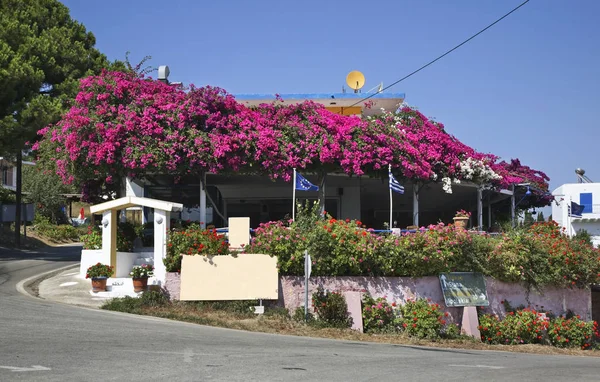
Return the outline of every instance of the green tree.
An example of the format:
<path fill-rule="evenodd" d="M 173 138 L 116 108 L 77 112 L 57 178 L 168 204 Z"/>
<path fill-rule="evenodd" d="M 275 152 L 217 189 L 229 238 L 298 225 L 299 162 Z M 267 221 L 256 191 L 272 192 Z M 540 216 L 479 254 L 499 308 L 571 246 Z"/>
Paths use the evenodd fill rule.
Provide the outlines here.
<path fill-rule="evenodd" d="M 526 211 L 525 210 L 524 215 L 523 225 L 527 227 L 534 223 L 534 219 L 532 213 L 528 211 Z"/>
<path fill-rule="evenodd" d="M 37 166 L 25 166 L 23 170 L 23 189 L 27 194 L 26 199 L 36 205 L 36 213 L 49 219 L 54 223 L 61 223 L 65 221 L 66 217 L 62 211 L 62 208 L 65 204 L 66 200 L 63 194 L 71 193 L 75 192 L 73 185 L 65 185 L 55 173 L 49 171 L 45 171 Z"/>
<path fill-rule="evenodd" d="M 78 90 L 78 80 L 85 76 L 97 73 L 110 66 L 107 58 L 94 48 L 95 38 L 84 26 L 71 18 L 67 7 L 56 0 L 0 0 L 0 155 L 16 157 L 17 169 L 16 200 L 17 210 L 16 217 L 15 244 L 19 246 L 20 240 L 21 168 L 22 150 L 27 142 L 36 139 L 38 130 L 58 120 Z M 115 63 L 115 69 L 124 68 L 123 63 Z"/>
<path fill-rule="evenodd" d="M 97 73 L 111 65 L 105 56 L 94 48 L 95 38 L 91 32 L 87 32 L 84 26 L 71 18 L 67 7 L 56 0 L 0 0 L 0 90 L 0 153 L 14 155 L 23 148 L 25 142 L 35 139 L 38 130 L 58 120 L 72 98 L 76 95 L 78 88 L 78 80 L 85 76 Z M 115 67 L 123 67 L 123 63 L 115 63 Z"/>
<path fill-rule="evenodd" d="M 544 222 L 546 221 L 544 217 L 544 215 L 542 211 L 541 211 L 537 214 L 537 218 L 536 221 L 539 222 Z"/>

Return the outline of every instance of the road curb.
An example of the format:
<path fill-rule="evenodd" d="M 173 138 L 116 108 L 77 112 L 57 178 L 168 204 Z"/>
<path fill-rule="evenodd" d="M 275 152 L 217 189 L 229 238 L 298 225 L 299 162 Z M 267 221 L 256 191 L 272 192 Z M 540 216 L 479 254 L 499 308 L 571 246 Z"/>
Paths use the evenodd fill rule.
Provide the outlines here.
<path fill-rule="evenodd" d="M 79 266 L 79 264 L 73 264 L 49 271 L 48 271 L 29 277 L 20 281 L 16 285 L 16 290 L 20 293 L 29 297 L 39 299 L 43 299 L 30 293 L 26 290 L 25 285 L 43 277 L 49 274 L 58 273 L 69 269 L 74 268 Z"/>

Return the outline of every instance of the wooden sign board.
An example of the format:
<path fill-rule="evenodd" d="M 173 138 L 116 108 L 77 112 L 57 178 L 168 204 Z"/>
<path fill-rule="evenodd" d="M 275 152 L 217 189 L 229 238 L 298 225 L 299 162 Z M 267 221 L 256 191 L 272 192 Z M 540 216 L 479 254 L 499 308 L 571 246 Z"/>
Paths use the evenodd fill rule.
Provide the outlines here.
<path fill-rule="evenodd" d="M 439 275 L 440 283 L 444 297 L 446 306 L 451 307 L 480 306 L 489 306 L 489 300 L 487 294 L 485 279 L 482 274 L 469 272 L 456 272 L 452 273 L 444 273 Z"/>

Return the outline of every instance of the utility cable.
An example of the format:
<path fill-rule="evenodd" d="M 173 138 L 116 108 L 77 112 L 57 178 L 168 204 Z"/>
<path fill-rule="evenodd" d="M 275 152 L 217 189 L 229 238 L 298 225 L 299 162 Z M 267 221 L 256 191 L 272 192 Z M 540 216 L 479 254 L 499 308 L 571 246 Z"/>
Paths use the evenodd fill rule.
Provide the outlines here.
<path fill-rule="evenodd" d="M 447 55 L 456 50 L 487 30 L 507 17 L 529 2 L 529 0 L 527 0 L 522 3 L 486 27 L 470 37 L 466 40 L 421 67 L 402 78 L 391 84 L 383 88 L 380 92 L 374 93 L 364 98 L 349 106 L 352 107 L 357 105 L 394 86 L 406 79 L 417 73 L 436 62 Z"/>

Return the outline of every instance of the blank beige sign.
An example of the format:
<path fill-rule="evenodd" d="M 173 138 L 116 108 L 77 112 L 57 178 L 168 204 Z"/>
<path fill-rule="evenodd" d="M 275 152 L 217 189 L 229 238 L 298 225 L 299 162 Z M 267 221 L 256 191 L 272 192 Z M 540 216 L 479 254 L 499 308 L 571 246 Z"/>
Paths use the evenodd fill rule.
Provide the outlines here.
<path fill-rule="evenodd" d="M 250 219 L 247 217 L 240 217 L 236 218 L 228 218 L 228 229 L 229 227 L 228 239 L 229 245 L 231 249 L 240 249 L 249 244 L 250 236 Z"/>
<path fill-rule="evenodd" d="M 237 255 L 218 256 L 184 255 L 182 262 L 180 299 L 189 301 L 200 300 L 208 301 L 225 300 L 250 300 L 257 299 L 278 300 L 278 279 L 277 258 L 259 254 L 241 254 Z"/>

